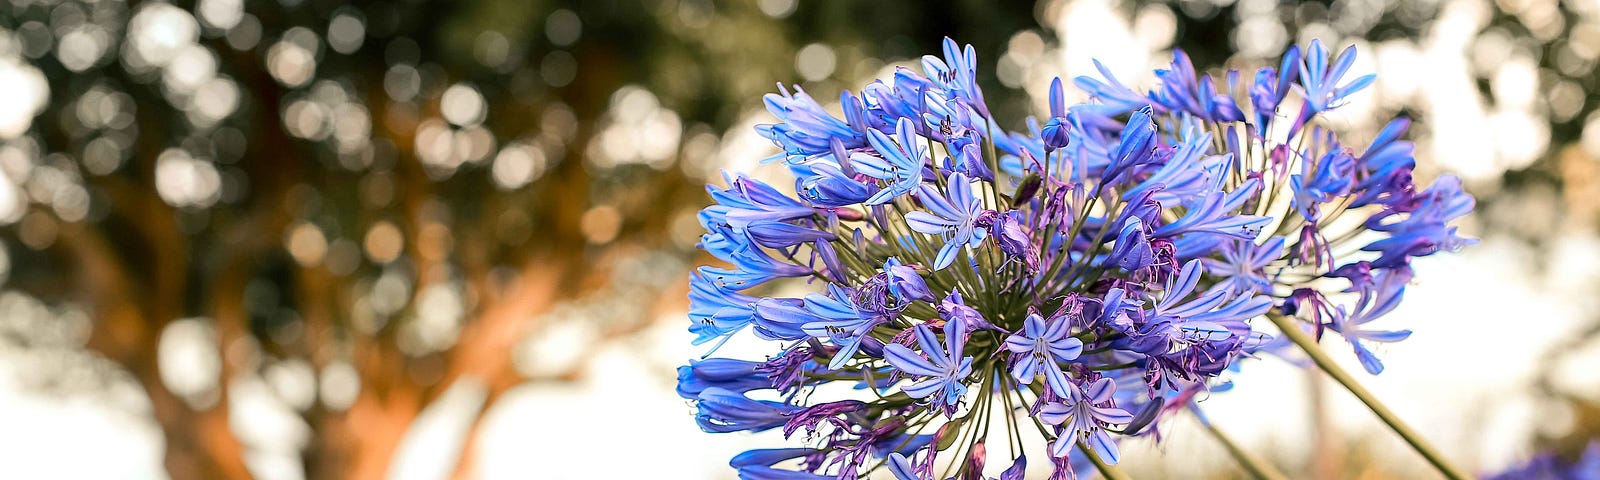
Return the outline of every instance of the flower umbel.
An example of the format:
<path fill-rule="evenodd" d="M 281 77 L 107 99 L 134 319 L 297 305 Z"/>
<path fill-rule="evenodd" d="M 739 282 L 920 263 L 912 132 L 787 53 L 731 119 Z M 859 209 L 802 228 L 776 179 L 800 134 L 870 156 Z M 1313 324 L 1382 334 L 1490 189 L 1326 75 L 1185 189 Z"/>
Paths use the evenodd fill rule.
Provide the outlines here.
<path fill-rule="evenodd" d="M 1093 100 L 1066 106 L 1060 78 L 1051 83 L 1049 117 L 1029 120 L 1030 132 L 1006 132 L 983 101 L 975 49 L 946 39 L 942 56 L 924 57 L 921 73 L 904 68 L 854 94 L 840 94 L 841 119 L 798 88 L 766 96 L 777 123 L 759 127 L 794 180 L 793 196 L 743 174 L 729 174 L 699 218 L 707 232 L 700 245 L 721 262 L 690 275 L 690 328 L 694 343 L 719 345 L 744 332 L 781 346 L 767 361 L 701 359 L 680 368 L 678 392 L 697 406 L 699 424 L 709 432 L 760 431 L 782 426 L 786 436 L 805 431 L 803 448 L 746 451 L 730 464 L 745 478 L 857 478 L 881 469 L 898 478 L 982 478 L 984 468 L 1011 465 L 1000 478 L 1022 479 L 1027 464 L 1015 442 L 1047 442 L 1057 477 L 1119 461 L 1119 440 L 1159 432 L 1158 423 L 1224 382 L 1216 377 L 1284 343 L 1256 327 L 1263 314 L 1307 332 L 1342 335 L 1370 374 L 1383 370 L 1375 344 L 1403 341 L 1412 331 L 1385 325 L 1413 274 L 1411 259 L 1472 245 L 1452 224 L 1475 206 L 1453 176 L 1418 187 L 1404 118 L 1390 123 L 1367 148 L 1347 146 L 1321 118 L 1373 82 L 1371 75 L 1346 80 L 1356 51 L 1331 55 L 1320 41 L 1287 51 L 1278 68 L 1259 68 L 1252 82 L 1231 71 L 1221 82 L 1177 51 L 1154 88 L 1141 92 L 1108 74 L 1071 81 Z M 774 295 L 779 284 L 812 288 L 799 298 Z M 859 391 L 854 398 L 840 390 L 816 388 L 840 382 Z M 991 425 L 1005 425 L 1006 439 L 984 436 Z M 987 455 L 1014 451 L 1003 463 Z"/>

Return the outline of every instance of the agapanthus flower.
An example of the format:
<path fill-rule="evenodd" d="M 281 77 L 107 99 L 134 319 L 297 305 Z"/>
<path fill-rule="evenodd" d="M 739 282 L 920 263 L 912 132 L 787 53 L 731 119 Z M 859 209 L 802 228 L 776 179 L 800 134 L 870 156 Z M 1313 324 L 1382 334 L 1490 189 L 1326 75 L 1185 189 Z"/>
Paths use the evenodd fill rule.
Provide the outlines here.
<path fill-rule="evenodd" d="M 1254 240 L 1235 240 L 1225 243 L 1218 249 L 1221 258 L 1206 257 L 1200 259 L 1209 271 L 1222 277 L 1222 280 L 1213 285 L 1212 289 L 1224 289 L 1238 293 L 1254 292 L 1259 293 L 1270 293 L 1274 282 L 1265 274 L 1267 267 L 1282 256 L 1285 237 L 1276 236 L 1267 239 L 1259 245 Z"/>
<path fill-rule="evenodd" d="M 1191 298 L 1205 270 L 1198 260 L 1191 260 L 1175 275 L 1169 276 L 1160 299 L 1152 309 L 1143 312 L 1130 336 L 1129 349 L 1159 355 L 1173 352 L 1177 348 L 1184 348 L 1194 345 L 1227 340 L 1231 337 L 1247 337 L 1252 330 L 1247 321 L 1271 308 L 1271 299 L 1265 296 L 1235 295 L 1230 291 L 1213 289 Z"/>
<path fill-rule="evenodd" d="M 858 117 L 861 113 L 860 108 L 846 92 L 840 98 L 853 107 L 847 113 L 849 122 L 834 117 L 797 85 L 793 94 L 779 84 L 779 94 L 768 94 L 764 99 L 768 110 L 782 122 L 757 128 L 759 133 L 781 146 L 783 151 L 776 157 L 795 156 L 811 156 L 826 153 L 830 148 L 830 142 L 841 141 L 848 147 L 858 147 L 865 143 L 864 119 Z"/>
<path fill-rule="evenodd" d="M 902 479 L 985 478 L 985 466 L 1010 465 L 1000 479 L 1022 479 L 1028 464 L 1020 455 L 998 462 L 999 441 L 1048 443 L 1051 457 L 1034 465 L 1067 479 L 1095 462 L 1116 463 L 1122 438 L 1159 434 L 1163 420 L 1230 384 L 1220 376 L 1277 349 L 1276 330 L 1259 328 L 1267 314 L 1321 337 L 1338 335 L 1373 375 L 1383 369 L 1377 344 L 1394 344 L 1412 333 L 1391 314 L 1413 275 L 1411 259 L 1471 245 L 1454 223 L 1473 209 L 1474 200 L 1451 175 L 1419 185 L 1405 119 L 1393 120 L 1365 147 L 1341 142 L 1340 133 L 1321 118 L 1372 82 L 1370 75 L 1348 80 L 1354 49 L 1333 56 L 1317 41 L 1303 55 L 1296 47 L 1248 80 L 1232 70 L 1217 78 L 1178 52 L 1150 90 L 1135 89 L 1100 68 L 1100 77 L 1073 80 L 1092 100 L 1068 106 L 1061 78 L 1050 82 L 1048 117 L 1017 122 L 993 119 L 977 81 L 977 50 L 947 40 L 942 56 L 924 57 L 921 72 L 901 67 L 891 77 L 838 97 L 843 119 L 796 87 L 765 98 L 777 122 L 758 127 L 793 180 L 793 195 L 742 174 L 728 174 L 698 218 L 707 231 L 699 245 L 718 261 L 691 274 L 689 317 L 693 342 L 713 349 L 738 336 L 778 344 L 766 360 L 698 359 L 679 369 L 679 394 L 694 403 L 700 425 L 711 432 L 782 430 L 796 448 L 745 452 L 729 464 L 745 479 L 857 478 L 879 469 Z M 979 434 L 982 427 L 1011 428 L 1004 440 Z M 1021 133 L 1001 126 L 1027 124 Z"/>
<path fill-rule="evenodd" d="M 1230 96 L 1217 93 L 1210 75 L 1197 76 L 1189 57 L 1180 49 L 1173 52 L 1174 58 L 1169 68 L 1157 70 L 1156 75 L 1162 80 L 1161 87 L 1150 94 L 1150 99 L 1168 112 L 1184 112 L 1201 119 L 1217 122 L 1231 122 L 1243 120 L 1243 114 Z"/>
<path fill-rule="evenodd" d="M 1349 342 L 1365 370 L 1373 374 L 1381 373 L 1383 366 L 1381 362 L 1363 342 L 1393 343 L 1404 340 L 1412 334 L 1411 330 L 1376 330 L 1368 328 L 1366 324 L 1390 312 L 1398 305 L 1406 286 L 1413 274 L 1409 266 L 1391 269 L 1379 269 L 1374 272 L 1367 268 L 1362 268 L 1366 273 L 1339 275 L 1343 272 L 1335 272 L 1329 276 L 1345 276 L 1351 280 L 1351 291 L 1359 292 L 1360 296 L 1351 312 L 1345 312 L 1341 306 L 1334 313 L 1330 328 L 1342 336 Z M 1341 268 L 1346 269 L 1357 266 L 1366 267 L 1365 262 Z"/>
<path fill-rule="evenodd" d="M 960 333 L 960 324 L 947 322 L 945 328 L 946 338 L 945 347 L 941 348 L 940 342 L 932 329 L 924 325 L 915 328 L 915 336 L 923 354 L 917 353 L 906 347 L 898 344 L 890 344 L 884 347 L 885 357 L 890 365 L 910 376 L 919 377 L 917 381 L 904 387 L 904 391 L 913 398 L 928 398 L 931 403 L 948 407 L 955 406 L 968 391 L 964 380 L 971 375 L 973 358 L 964 354 L 964 341 Z"/>
<path fill-rule="evenodd" d="M 735 393 L 743 393 L 760 389 L 772 389 L 774 385 L 770 376 L 761 371 L 762 362 L 757 362 L 723 358 L 712 358 L 692 362 L 688 365 L 679 367 L 677 393 L 683 398 L 693 400 L 708 388 L 716 387 Z"/>
<path fill-rule="evenodd" d="M 1039 419 L 1047 424 L 1060 426 L 1060 433 L 1051 448 L 1052 455 L 1059 457 L 1066 456 L 1081 437 L 1106 463 L 1117 464 L 1120 457 L 1116 443 L 1105 429 L 1106 426 L 1128 424 L 1134 417 L 1125 410 L 1113 406 L 1116 387 L 1114 380 L 1107 378 L 1101 378 L 1086 386 L 1074 386 L 1070 394 L 1059 403 L 1048 403 L 1039 411 Z"/>
<path fill-rule="evenodd" d="M 710 387 L 703 390 L 696 398 L 698 413 L 696 418 L 704 431 L 712 433 L 721 433 L 737 431 L 760 431 L 778 427 L 786 423 L 789 415 L 802 409 L 782 402 L 749 399 L 744 394 L 717 387 Z"/>
<path fill-rule="evenodd" d="M 1347 96 L 1368 86 L 1377 78 L 1375 74 L 1364 75 L 1341 85 L 1342 78 L 1352 65 L 1356 57 L 1356 48 L 1352 45 L 1330 59 L 1329 54 L 1320 39 L 1314 39 L 1306 53 L 1305 60 L 1299 67 L 1307 105 L 1310 110 L 1316 112 L 1326 111 L 1339 106 Z"/>
<path fill-rule="evenodd" d="M 1486 480 L 1516 480 L 1539 479 L 1582 480 L 1600 480 L 1600 440 L 1590 440 L 1584 449 L 1576 458 L 1564 457 L 1556 452 L 1547 450 L 1538 452 L 1524 462 L 1509 467 L 1504 470 L 1483 476 Z"/>
<path fill-rule="evenodd" d="M 814 338 L 826 338 L 838 348 L 827 368 L 837 370 L 859 350 L 863 342 L 868 340 L 870 331 L 878 325 L 892 319 L 894 314 L 890 312 L 876 312 L 858 308 L 849 293 L 835 284 L 829 284 L 830 296 L 814 296 L 808 298 L 806 311 L 812 315 L 811 320 L 802 322 L 801 329 L 805 334 Z"/>
<path fill-rule="evenodd" d="M 973 196 L 970 178 L 957 171 L 949 176 L 945 193 L 941 193 L 936 187 L 925 184 L 921 185 L 917 197 L 929 211 L 914 211 L 904 214 L 910 228 L 917 232 L 941 237 L 944 243 L 935 258 L 933 268 L 939 270 L 949 266 L 963 247 L 970 248 L 977 247 L 987 235 L 986 231 L 975 227 L 979 216 L 983 210 L 981 202 Z"/>
<path fill-rule="evenodd" d="M 830 479 L 835 477 L 784 469 L 774 468 L 774 464 L 798 458 L 821 457 L 827 452 L 809 448 L 776 448 L 750 450 L 737 455 L 730 460 L 729 465 L 737 471 L 741 480 L 817 480 Z"/>
<path fill-rule="evenodd" d="M 1049 92 L 1050 116 L 1040 131 L 1041 140 L 1045 147 L 1046 153 L 1068 146 L 1071 142 L 1071 126 L 1064 100 L 1064 92 L 1060 78 L 1056 78 L 1052 82 Z"/>
<path fill-rule="evenodd" d="M 1024 384 L 1032 384 L 1039 373 L 1045 377 L 1047 385 L 1058 395 L 1064 397 L 1069 395 L 1071 386 L 1060 364 L 1074 360 L 1081 354 L 1083 345 L 1082 341 L 1069 335 L 1070 324 L 1065 318 L 1054 318 L 1048 322 L 1036 312 L 1025 319 L 1023 331 L 1006 338 L 1006 348 L 1015 354 L 1020 354 L 1022 358 L 1015 360 L 1011 373 L 1016 380 Z"/>

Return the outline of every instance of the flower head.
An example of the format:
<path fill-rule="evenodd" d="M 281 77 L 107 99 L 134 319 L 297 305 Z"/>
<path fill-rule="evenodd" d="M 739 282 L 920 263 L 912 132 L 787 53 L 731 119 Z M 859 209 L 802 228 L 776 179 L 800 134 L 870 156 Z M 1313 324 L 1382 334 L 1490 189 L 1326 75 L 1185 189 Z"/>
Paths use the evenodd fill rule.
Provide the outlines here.
<path fill-rule="evenodd" d="M 1454 176 L 1417 186 L 1406 119 L 1390 122 L 1365 149 L 1347 145 L 1322 116 L 1371 83 L 1371 75 L 1347 80 L 1355 50 L 1331 56 L 1320 42 L 1287 51 L 1276 68 L 1262 68 L 1249 80 L 1232 70 L 1215 77 L 1178 51 L 1151 90 L 1137 91 L 1100 68 L 1100 77 L 1073 80 L 1092 100 L 1069 106 L 1059 78 L 1050 85 L 1048 118 L 1011 122 L 992 118 L 979 83 L 977 50 L 947 40 L 941 55 L 924 57 L 922 73 L 899 67 L 890 78 L 840 96 L 843 118 L 832 116 L 804 91 L 784 89 L 765 98 L 778 123 L 758 127 L 795 183 L 793 196 L 743 174 L 727 174 L 698 217 L 706 232 L 699 245 L 717 261 L 691 275 L 689 317 L 693 343 L 718 345 L 744 333 L 779 345 L 766 361 L 702 358 L 679 369 L 679 394 L 694 401 L 700 426 L 709 432 L 760 431 L 783 426 L 786 434 L 806 433 L 807 448 L 747 451 L 730 464 L 746 479 L 856 478 L 880 466 L 899 478 L 977 478 L 993 453 L 995 441 L 1049 443 L 1051 478 L 1069 478 L 1093 456 L 1116 464 L 1120 438 L 1158 434 L 1162 419 L 1184 410 L 1201 392 L 1226 390 L 1225 371 L 1237 370 L 1282 344 L 1255 327 L 1264 314 L 1310 332 L 1343 336 L 1369 373 L 1383 369 L 1375 345 L 1402 341 L 1411 331 L 1384 318 L 1397 307 L 1413 272 L 1411 259 L 1472 245 L 1454 224 L 1475 205 Z M 979 427 L 1034 423 L 1055 428 L 1013 430 L 1003 439 L 962 433 Z M 1017 455 L 1001 479 L 1022 478 L 1028 462 Z M 1304 105 L 1287 100 L 1293 90 L 1304 94 Z M 934 462 L 938 455 L 953 455 L 960 461 Z"/>

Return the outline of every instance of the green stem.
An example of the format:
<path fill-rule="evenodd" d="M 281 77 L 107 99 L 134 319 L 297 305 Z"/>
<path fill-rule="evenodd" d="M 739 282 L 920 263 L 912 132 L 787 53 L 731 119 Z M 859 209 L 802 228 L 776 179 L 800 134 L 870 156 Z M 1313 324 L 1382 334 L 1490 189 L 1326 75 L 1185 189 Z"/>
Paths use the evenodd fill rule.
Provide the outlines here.
<path fill-rule="evenodd" d="M 1101 458 L 1081 441 L 1076 444 L 1078 450 L 1082 453 L 1090 460 L 1105 479 L 1110 480 L 1130 480 L 1132 479 L 1114 465 L 1106 464 Z"/>
<path fill-rule="evenodd" d="M 1289 318 L 1277 315 L 1268 315 L 1269 319 L 1293 342 L 1306 352 L 1319 367 L 1361 401 L 1397 434 L 1409 444 L 1444 476 L 1451 479 L 1467 479 L 1471 477 L 1448 461 L 1428 442 L 1401 420 L 1372 394 L 1362 386 L 1349 374 L 1333 362 L 1332 358 L 1322 351 L 1315 340 Z"/>
<path fill-rule="evenodd" d="M 1285 476 L 1270 464 L 1251 453 L 1243 449 L 1229 437 L 1204 417 L 1195 404 L 1191 403 L 1188 407 L 1195 415 L 1197 419 L 1205 429 L 1209 433 L 1233 456 L 1240 465 L 1255 478 L 1263 480 L 1287 480 Z"/>

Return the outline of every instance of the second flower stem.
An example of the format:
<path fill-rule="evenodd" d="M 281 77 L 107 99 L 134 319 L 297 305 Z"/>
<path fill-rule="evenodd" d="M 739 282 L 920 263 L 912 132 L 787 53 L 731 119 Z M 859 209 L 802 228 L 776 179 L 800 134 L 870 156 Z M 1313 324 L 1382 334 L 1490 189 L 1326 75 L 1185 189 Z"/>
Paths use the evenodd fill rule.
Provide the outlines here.
<path fill-rule="evenodd" d="M 1081 441 L 1076 444 L 1077 449 L 1087 457 L 1106 480 L 1132 480 L 1127 475 L 1114 465 L 1108 464 L 1103 461 L 1093 449 L 1089 448 Z"/>
<path fill-rule="evenodd" d="M 1244 449 L 1214 425 L 1204 415 L 1192 402 L 1188 407 L 1205 430 L 1225 448 L 1245 470 L 1255 478 L 1263 480 L 1286 480 L 1287 478 L 1270 464 Z"/>
<path fill-rule="evenodd" d="M 1295 320 L 1279 315 L 1266 316 L 1294 343 L 1298 346 L 1312 359 L 1314 363 L 1364 404 L 1397 434 L 1447 478 L 1461 480 L 1472 478 L 1447 460 L 1425 439 L 1400 419 L 1348 373 L 1340 367 L 1321 349 L 1316 340 L 1298 326 Z"/>

